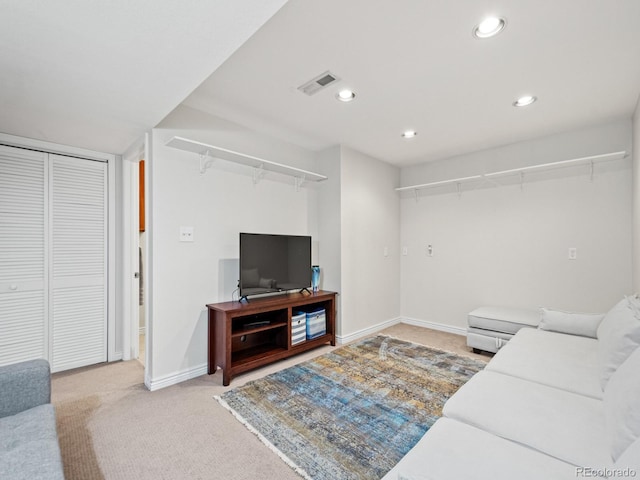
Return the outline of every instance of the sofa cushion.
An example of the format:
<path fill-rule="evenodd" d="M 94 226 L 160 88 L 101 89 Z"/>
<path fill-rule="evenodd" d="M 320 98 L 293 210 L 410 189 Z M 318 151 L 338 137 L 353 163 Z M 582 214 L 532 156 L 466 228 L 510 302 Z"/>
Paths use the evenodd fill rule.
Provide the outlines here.
<path fill-rule="evenodd" d="M 486 330 L 510 334 L 514 334 L 519 331 L 523 326 L 536 327 L 540 320 L 540 313 L 536 310 L 505 307 L 498 307 L 486 306 L 477 308 L 468 314 L 467 320 L 470 327 Z"/>
<path fill-rule="evenodd" d="M 52 404 L 44 404 L 11 416 L 0 418 L 0 478 L 16 480 L 64 480 L 62 465 L 56 430 L 56 424 L 54 408 Z"/>
<path fill-rule="evenodd" d="M 570 312 L 541 308 L 541 320 L 538 328 L 549 331 L 593 338 L 597 338 L 597 329 L 605 314 L 591 314 Z"/>
<path fill-rule="evenodd" d="M 606 386 L 604 394 L 604 404 L 607 432 L 611 448 L 611 452 L 614 462 L 640 435 L 640 348 L 637 348 L 621 366 L 614 372 Z"/>
<path fill-rule="evenodd" d="M 573 336 L 536 329 L 521 329 L 494 357 L 484 369 L 517 377 L 599 399 L 603 398 L 603 392 L 600 386 L 599 362 L 597 340 L 579 336 Z"/>
<path fill-rule="evenodd" d="M 484 370 L 476 374 L 446 402 L 443 411 L 445 416 L 471 425 L 504 438 L 529 447 L 563 461 L 582 467 L 609 467 L 613 464 L 606 436 L 603 402 L 592 398 L 510 376 Z"/>
<path fill-rule="evenodd" d="M 485 480 L 538 480 L 542 478 L 549 479 L 576 479 L 575 467 L 531 449 L 485 432 L 476 428 L 448 418 L 440 418 L 423 437 L 382 480 L 459 480 L 464 479 Z"/>
<path fill-rule="evenodd" d="M 613 466 L 614 469 L 618 469 L 622 471 L 633 471 L 635 474 L 624 475 L 624 474 L 617 475 L 618 478 L 629 478 L 636 477 L 640 472 L 640 438 L 638 438 L 622 453 Z"/>
<path fill-rule="evenodd" d="M 603 390 L 614 371 L 624 362 L 640 343 L 640 315 L 638 311 L 640 301 L 637 296 L 625 297 L 607 313 L 598 328 L 597 334 L 600 363 L 601 386 Z"/>

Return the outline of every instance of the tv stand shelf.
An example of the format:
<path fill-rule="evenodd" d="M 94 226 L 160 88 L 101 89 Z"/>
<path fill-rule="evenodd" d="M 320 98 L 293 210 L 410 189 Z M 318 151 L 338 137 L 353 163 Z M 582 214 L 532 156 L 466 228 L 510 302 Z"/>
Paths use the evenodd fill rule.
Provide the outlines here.
<path fill-rule="evenodd" d="M 269 324 L 255 327 L 251 328 L 245 328 L 236 331 L 232 331 L 232 338 L 237 337 L 241 337 L 247 335 L 254 334 L 259 332 L 278 328 L 287 326 L 287 322 L 276 322 L 278 323 Z"/>
<path fill-rule="evenodd" d="M 233 377 L 239 374 L 329 343 L 335 347 L 335 292 L 319 291 L 314 293 L 292 293 L 260 298 L 253 298 L 248 302 L 237 301 L 208 304 L 208 373 L 213 375 L 220 366 L 223 376 L 223 385 L 227 387 Z M 324 308 L 326 317 L 326 334 L 294 345 L 291 344 L 292 317 L 294 310 Z"/>

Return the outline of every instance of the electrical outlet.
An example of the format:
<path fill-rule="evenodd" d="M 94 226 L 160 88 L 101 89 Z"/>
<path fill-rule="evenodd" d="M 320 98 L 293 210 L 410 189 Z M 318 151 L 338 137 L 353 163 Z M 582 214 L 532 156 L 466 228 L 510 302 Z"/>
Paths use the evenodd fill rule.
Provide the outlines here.
<path fill-rule="evenodd" d="M 571 260 L 576 260 L 577 258 L 577 248 L 575 247 L 570 247 L 568 250 L 568 258 Z"/>
<path fill-rule="evenodd" d="M 408 255 L 408 248 L 405 246 L 403 246 L 402 249 L 402 255 L 404 256 Z"/>
<path fill-rule="evenodd" d="M 179 238 L 180 242 L 193 242 L 194 240 L 194 228 L 192 227 L 181 226 L 180 229 Z"/>
<path fill-rule="evenodd" d="M 432 257 L 433 257 L 433 246 L 430 244 L 428 244 L 426 250 L 427 256 Z"/>

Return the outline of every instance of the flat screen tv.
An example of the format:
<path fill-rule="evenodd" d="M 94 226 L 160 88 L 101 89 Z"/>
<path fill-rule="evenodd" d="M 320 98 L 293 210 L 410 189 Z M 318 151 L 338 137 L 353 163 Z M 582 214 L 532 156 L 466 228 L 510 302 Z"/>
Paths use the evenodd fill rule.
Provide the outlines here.
<path fill-rule="evenodd" d="M 239 283 L 240 299 L 246 299 L 250 295 L 284 292 L 292 290 L 302 290 L 311 286 L 311 236 L 303 236 L 267 234 L 245 233 L 240 233 L 240 279 Z"/>

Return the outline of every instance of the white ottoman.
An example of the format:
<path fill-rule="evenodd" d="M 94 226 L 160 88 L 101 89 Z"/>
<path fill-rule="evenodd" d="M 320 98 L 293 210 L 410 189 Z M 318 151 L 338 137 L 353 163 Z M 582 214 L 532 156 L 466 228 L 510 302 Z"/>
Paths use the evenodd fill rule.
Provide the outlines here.
<path fill-rule="evenodd" d="M 483 351 L 496 352 L 523 327 L 537 327 L 540 321 L 540 312 L 536 309 L 522 309 L 518 308 L 485 306 L 477 308 L 468 314 L 467 346 L 472 347 L 474 352 Z"/>

